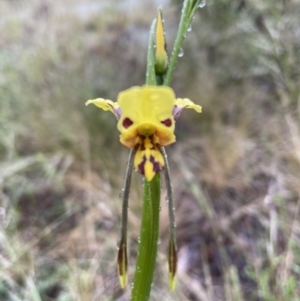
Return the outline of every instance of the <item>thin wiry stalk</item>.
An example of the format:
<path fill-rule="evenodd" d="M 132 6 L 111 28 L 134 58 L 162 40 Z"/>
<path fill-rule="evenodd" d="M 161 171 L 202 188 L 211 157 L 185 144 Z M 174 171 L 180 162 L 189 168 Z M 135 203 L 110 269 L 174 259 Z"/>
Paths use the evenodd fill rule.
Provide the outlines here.
<path fill-rule="evenodd" d="M 175 214 L 174 199 L 172 186 L 171 182 L 170 169 L 168 161 L 167 154 L 164 147 L 161 147 L 160 150 L 163 155 L 165 163 L 165 169 L 164 167 L 165 175 L 165 179 L 167 191 L 168 200 L 169 218 L 169 229 L 170 233 L 169 244 L 169 285 L 171 290 L 174 290 L 175 286 L 175 278 L 177 267 L 177 249 L 175 229 L 176 227 L 175 218 Z"/>
<path fill-rule="evenodd" d="M 122 205 L 121 228 L 119 247 L 118 254 L 118 273 L 121 287 L 124 288 L 126 284 L 127 280 L 127 235 L 128 213 L 128 204 L 132 173 L 134 158 L 136 150 L 135 149 L 131 149 L 129 154 L 129 158 L 127 164 L 124 181 L 124 186 L 121 193 Z"/>

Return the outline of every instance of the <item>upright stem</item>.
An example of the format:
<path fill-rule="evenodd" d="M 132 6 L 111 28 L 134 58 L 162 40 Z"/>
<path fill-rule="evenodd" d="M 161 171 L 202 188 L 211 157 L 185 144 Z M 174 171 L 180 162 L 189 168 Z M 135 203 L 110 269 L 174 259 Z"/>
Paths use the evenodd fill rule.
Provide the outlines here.
<path fill-rule="evenodd" d="M 144 179 L 144 191 L 141 226 L 137 259 L 131 294 L 131 301 L 146 301 L 149 299 L 157 255 L 157 249 L 159 234 L 160 189 L 160 175 L 158 172 L 150 183 Z M 165 76 L 156 74 L 155 69 L 154 37 L 155 35 L 156 19 L 152 24 L 150 31 L 148 51 L 147 64 L 146 85 L 170 85 L 177 61 L 179 52 L 189 25 L 200 1 L 201 0 L 185 0 L 180 23 L 179 29 L 171 57 L 170 63 Z M 166 179 L 168 183 L 168 193 L 171 197 L 170 212 L 170 244 L 169 248 L 170 280 L 170 286 L 172 290 L 175 284 L 176 260 L 175 222 L 173 207 L 173 200 L 169 169 L 166 171 Z M 164 148 L 163 152 L 166 162 L 167 158 Z"/>
<path fill-rule="evenodd" d="M 157 249 L 159 234 L 160 188 L 160 176 L 158 172 L 150 183 L 145 178 L 144 187 L 144 191 L 141 226 L 138 251 L 137 259 L 130 301 L 147 301 L 149 298 L 155 267 L 157 255 Z M 154 21 L 151 26 L 148 51 L 146 85 L 156 85 L 154 49 L 154 40 L 155 26 L 156 22 Z"/>
<path fill-rule="evenodd" d="M 131 301 L 147 301 L 149 297 L 154 273 L 157 254 L 157 249 L 159 233 L 159 218 L 160 196 L 160 175 L 158 172 L 150 183 L 145 180 L 144 187 L 144 195 L 142 213 L 142 220 L 137 261 L 132 289 Z"/>
<path fill-rule="evenodd" d="M 181 50 L 182 45 L 187 33 L 187 30 L 191 23 L 194 15 L 199 5 L 200 1 L 201 0 L 185 0 L 183 6 L 180 22 L 179 27 L 172 52 L 171 55 L 167 72 L 164 79 L 164 85 L 166 86 L 170 86 L 178 59 L 179 54 Z"/>

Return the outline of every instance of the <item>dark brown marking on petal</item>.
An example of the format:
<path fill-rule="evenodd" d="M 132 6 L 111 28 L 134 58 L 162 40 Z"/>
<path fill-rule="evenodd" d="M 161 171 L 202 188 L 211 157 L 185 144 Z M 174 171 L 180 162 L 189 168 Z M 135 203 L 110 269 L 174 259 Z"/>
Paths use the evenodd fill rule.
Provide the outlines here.
<path fill-rule="evenodd" d="M 127 244 L 125 236 L 124 238 L 123 236 L 120 242 L 117 259 L 118 270 L 119 276 L 122 276 L 126 274 L 127 272 L 127 268 L 128 264 L 127 259 Z"/>
<path fill-rule="evenodd" d="M 156 162 L 154 157 L 151 155 L 150 158 L 150 162 L 152 163 L 153 167 L 153 171 L 156 173 L 160 171 L 161 170 L 161 166 L 159 162 Z"/>
<path fill-rule="evenodd" d="M 146 161 L 146 157 L 144 156 L 143 155 L 143 160 L 138 166 L 138 170 L 143 176 L 145 173 L 145 169 L 144 169 Z"/>
<path fill-rule="evenodd" d="M 140 147 L 141 151 L 145 151 L 146 147 L 145 149 L 145 143 L 144 142 L 145 138 L 146 137 L 142 136 L 141 137 L 142 140 L 140 146 L 141 144 L 141 149 Z"/>
<path fill-rule="evenodd" d="M 176 245 L 174 241 L 174 239 L 171 239 L 169 243 L 168 261 L 169 265 L 169 273 L 170 273 L 172 278 L 174 278 L 176 274 L 177 268 L 177 250 Z"/>
<path fill-rule="evenodd" d="M 153 142 L 154 138 L 154 135 L 153 134 L 149 136 L 149 138 L 151 142 L 152 146 L 150 149 L 150 150 L 154 150 L 155 148 L 155 146 Z"/>
<path fill-rule="evenodd" d="M 140 140 L 139 145 L 140 146 L 140 150 L 143 151 L 145 150 L 145 142 L 144 144 L 145 140 L 145 136 L 141 135 L 139 136 Z"/>
<path fill-rule="evenodd" d="M 172 125 L 172 120 L 169 118 L 163 121 L 161 121 L 161 123 L 168 127 L 171 127 Z"/>
<path fill-rule="evenodd" d="M 127 118 L 125 118 L 122 123 L 123 126 L 125 126 L 123 127 L 127 129 L 129 127 L 133 124 L 133 121 L 131 119 Z"/>

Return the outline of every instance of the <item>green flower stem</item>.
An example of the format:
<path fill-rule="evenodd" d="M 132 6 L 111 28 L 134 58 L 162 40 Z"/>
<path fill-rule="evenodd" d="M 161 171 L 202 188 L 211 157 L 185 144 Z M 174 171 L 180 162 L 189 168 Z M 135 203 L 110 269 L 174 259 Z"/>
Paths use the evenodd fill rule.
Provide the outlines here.
<path fill-rule="evenodd" d="M 200 0 L 196 1 L 190 0 L 185 0 L 183 6 L 179 27 L 175 41 L 168 68 L 164 80 L 164 85 L 166 86 L 170 86 L 178 59 L 181 48 L 184 40 L 186 36 L 188 27 L 190 26 L 194 15 L 200 3 Z"/>
<path fill-rule="evenodd" d="M 142 214 L 141 232 L 140 233 L 138 254 L 132 290 L 131 301 L 146 301 L 149 299 L 157 255 L 157 249 L 159 234 L 160 188 L 160 175 L 158 172 L 150 183 L 145 180 L 144 187 L 144 194 Z"/>
<path fill-rule="evenodd" d="M 159 219 L 160 197 L 160 175 L 157 173 L 151 182 L 144 180 L 144 191 L 141 226 L 137 259 L 130 301 L 147 301 L 149 298 L 155 267 L 157 255 L 157 249 L 159 234 Z M 153 21 L 150 31 L 149 44 L 147 62 L 147 66 L 146 85 L 156 85 L 154 46 L 154 38 L 156 21 Z"/>
<path fill-rule="evenodd" d="M 157 255 L 157 249 L 159 234 L 160 189 L 160 175 L 158 172 L 150 183 L 144 179 L 144 191 L 141 226 L 138 251 L 135 271 L 130 301 L 147 301 L 149 298 L 154 274 Z M 156 25 L 156 20 L 152 23 L 150 31 L 148 51 L 147 63 L 146 85 L 170 85 L 178 58 L 179 53 L 187 31 L 200 1 L 190 0 L 185 0 L 178 32 L 165 78 L 164 76 L 155 74 L 155 63 L 154 40 Z M 169 254 L 170 276 L 170 286 L 172 290 L 175 284 L 176 260 L 175 219 L 173 209 L 173 202 L 170 205 L 170 239 Z M 167 191 L 173 200 L 171 184 Z M 165 178 L 170 181 L 170 175 L 168 171 Z M 165 158 L 166 154 L 163 148 Z"/>

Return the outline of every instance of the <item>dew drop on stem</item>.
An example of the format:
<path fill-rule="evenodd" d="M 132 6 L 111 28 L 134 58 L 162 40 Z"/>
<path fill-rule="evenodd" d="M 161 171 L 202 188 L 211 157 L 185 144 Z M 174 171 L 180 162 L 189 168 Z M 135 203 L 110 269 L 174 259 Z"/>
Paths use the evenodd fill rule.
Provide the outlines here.
<path fill-rule="evenodd" d="M 119 194 L 119 198 L 122 199 L 123 199 L 124 193 L 124 189 L 122 189 Z"/>
<path fill-rule="evenodd" d="M 201 0 L 198 6 L 200 8 L 201 8 L 205 7 L 206 3 L 206 0 Z"/>
<path fill-rule="evenodd" d="M 183 57 L 184 53 L 183 49 L 181 48 L 179 52 L 178 57 Z"/>
<path fill-rule="evenodd" d="M 191 32 L 192 30 L 192 25 L 190 24 L 187 29 L 187 32 Z"/>

